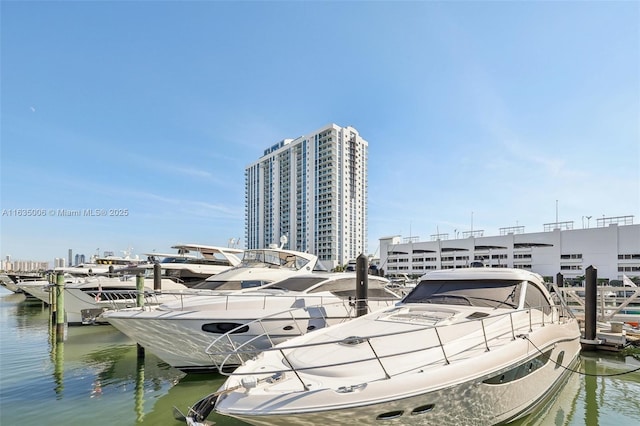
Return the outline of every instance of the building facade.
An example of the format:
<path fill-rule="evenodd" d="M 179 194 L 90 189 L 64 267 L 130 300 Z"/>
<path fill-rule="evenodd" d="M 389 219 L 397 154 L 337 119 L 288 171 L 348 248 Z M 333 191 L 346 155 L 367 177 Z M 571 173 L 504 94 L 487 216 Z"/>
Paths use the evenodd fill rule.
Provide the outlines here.
<path fill-rule="evenodd" d="M 45 271 L 49 269 L 49 263 L 45 261 L 25 260 L 11 260 L 11 256 L 6 256 L 6 258 L 2 261 L 0 266 L 0 270 L 7 272 L 40 272 Z"/>
<path fill-rule="evenodd" d="M 266 149 L 260 159 L 245 168 L 245 240 L 247 248 L 260 248 L 286 241 L 285 248 L 316 254 L 327 268 L 345 264 L 365 252 L 367 245 L 367 175 L 368 142 L 361 137 L 355 128 L 332 124 L 295 139 L 286 139 Z"/>
<path fill-rule="evenodd" d="M 640 277 L 640 225 L 632 223 L 632 216 L 598 219 L 596 228 L 576 229 L 558 224 L 546 224 L 544 232 L 524 233 L 524 227 L 503 228 L 498 236 L 484 236 L 475 232 L 458 239 L 449 240 L 446 234 L 441 234 L 429 241 L 418 241 L 414 238 L 406 239 L 396 236 L 380 238 L 380 256 L 379 265 L 386 275 L 421 275 L 431 270 L 469 267 L 475 262 L 481 262 L 484 266 L 520 268 L 539 273 L 548 281 L 555 281 L 556 274 L 561 273 L 565 280 L 575 280 L 585 275 L 586 270 L 590 265 L 597 269 L 598 279 L 621 280 L 623 275 L 633 278 Z M 571 222 L 562 222 L 566 225 Z"/>

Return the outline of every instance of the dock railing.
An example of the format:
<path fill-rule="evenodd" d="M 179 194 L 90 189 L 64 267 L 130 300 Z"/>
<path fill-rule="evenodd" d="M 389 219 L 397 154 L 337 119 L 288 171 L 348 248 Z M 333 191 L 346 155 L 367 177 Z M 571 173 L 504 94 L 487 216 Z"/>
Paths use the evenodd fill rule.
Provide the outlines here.
<path fill-rule="evenodd" d="M 640 322 L 640 287 L 597 286 L 597 317 L 598 321 L 607 322 L 615 320 L 626 322 Z M 578 319 L 584 319 L 585 313 L 585 287 L 560 287 L 559 290 L 566 302 L 568 306 Z"/>

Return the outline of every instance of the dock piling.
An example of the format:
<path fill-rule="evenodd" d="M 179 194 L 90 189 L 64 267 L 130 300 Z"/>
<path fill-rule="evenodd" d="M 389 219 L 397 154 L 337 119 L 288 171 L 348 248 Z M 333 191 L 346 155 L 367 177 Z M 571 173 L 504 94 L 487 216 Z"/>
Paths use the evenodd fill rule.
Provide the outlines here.
<path fill-rule="evenodd" d="M 368 291 L 368 259 L 366 255 L 360 254 L 356 260 L 356 315 L 359 317 L 368 313 L 367 303 Z"/>
<path fill-rule="evenodd" d="M 140 308 L 144 307 L 145 300 L 144 297 L 145 288 L 144 285 L 145 281 L 144 277 L 140 272 L 136 276 L 136 306 Z M 144 359 L 145 355 L 144 347 L 137 343 L 137 359 Z"/>
<path fill-rule="evenodd" d="M 586 269 L 585 280 L 585 287 L 584 310 L 585 314 L 584 321 L 584 336 L 581 341 L 583 349 L 588 350 L 594 350 L 600 342 L 597 338 L 597 305 L 597 269 L 591 265 Z"/>
<path fill-rule="evenodd" d="M 144 295 L 144 276 L 140 273 L 139 272 L 136 276 L 136 306 L 139 307 L 143 307 L 145 302 Z"/>
<path fill-rule="evenodd" d="M 65 322 L 64 297 L 64 289 L 65 283 L 64 278 L 64 274 L 61 273 L 57 275 L 57 282 L 55 287 L 56 299 L 56 340 L 60 342 L 64 341 L 65 327 Z"/>
<path fill-rule="evenodd" d="M 158 291 L 161 290 L 161 267 L 159 263 L 155 263 L 154 266 L 154 290 Z"/>
<path fill-rule="evenodd" d="M 57 285 L 58 275 L 62 274 L 51 274 L 49 280 L 50 284 L 49 289 L 50 313 L 50 323 L 52 327 L 56 325 L 57 321 L 56 319 L 57 315 Z"/>

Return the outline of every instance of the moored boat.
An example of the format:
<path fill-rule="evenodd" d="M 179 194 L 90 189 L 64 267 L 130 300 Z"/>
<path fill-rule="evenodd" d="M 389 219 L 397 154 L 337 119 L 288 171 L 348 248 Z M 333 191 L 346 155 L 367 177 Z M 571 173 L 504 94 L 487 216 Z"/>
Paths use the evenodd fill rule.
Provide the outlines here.
<path fill-rule="evenodd" d="M 302 333 L 349 320 L 358 314 L 356 274 L 344 272 L 334 273 L 317 272 L 294 275 L 257 288 L 224 294 L 192 297 L 179 303 L 165 304 L 153 310 L 134 309 L 104 312 L 103 317 L 122 332 L 173 367 L 189 372 L 215 371 L 226 357 L 225 352 L 238 345 L 250 343 L 253 350 L 258 350 Z M 389 280 L 371 275 L 368 280 L 365 310 L 391 306 L 401 299 L 399 295 L 385 288 Z M 215 350 L 205 351 L 216 338 Z M 269 315 L 268 320 L 257 323 L 255 319 Z M 232 336 L 222 340 L 216 339 L 228 333 Z M 233 363 L 228 361 L 225 368 L 233 368 Z"/>
<path fill-rule="evenodd" d="M 552 297 L 540 276 L 523 270 L 500 268 L 471 268 L 430 272 L 423 276 L 416 287 L 398 304 L 346 322 L 299 336 L 264 351 L 235 369 L 221 388 L 194 405 L 187 422 L 194 424 L 204 421 L 210 410 L 258 425 L 325 424 L 377 424 L 392 420 L 405 424 L 495 424 L 513 421 L 527 414 L 565 380 L 575 366 L 580 349 L 580 330 L 577 321 L 556 296 Z M 244 351 L 241 347 L 235 354 L 242 357 Z"/>
<path fill-rule="evenodd" d="M 146 304 L 159 304 L 166 300 L 159 296 L 163 292 L 182 292 L 203 282 L 208 278 L 230 269 L 240 263 L 239 256 L 244 250 L 230 248 L 192 244 L 182 244 L 171 247 L 177 249 L 177 253 L 153 253 L 148 255 L 147 260 L 117 269 L 111 268 L 108 273 L 88 275 L 81 279 L 65 284 L 65 307 L 68 323 L 73 325 L 103 323 L 101 314 L 107 310 L 135 307 L 137 302 L 136 275 L 142 275 L 144 282 L 144 296 Z M 159 277 L 155 276 L 156 268 L 159 272 Z M 174 300 L 179 296 L 171 296 L 170 300 Z M 85 267 L 80 269 L 88 271 Z"/>

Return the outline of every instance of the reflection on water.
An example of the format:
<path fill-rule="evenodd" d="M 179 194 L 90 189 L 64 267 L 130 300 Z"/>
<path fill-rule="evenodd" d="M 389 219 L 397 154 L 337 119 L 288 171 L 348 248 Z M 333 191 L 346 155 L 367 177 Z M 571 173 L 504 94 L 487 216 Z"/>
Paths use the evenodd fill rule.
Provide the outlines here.
<path fill-rule="evenodd" d="M 142 425 L 185 425 L 173 417 L 173 406 L 186 413 L 189 406 L 221 385 L 225 378 L 217 375 L 199 375 L 189 376 L 172 368 L 151 354 L 139 359 L 136 345 L 126 336 L 110 326 L 91 326 L 67 327 L 65 341 L 59 342 L 55 335 L 55 326 L 50 328 L 49 309 L 40 302 L 30 300 L 19 294 L 9 294 L 0 288 L 0 424 L 37 425 L 41 424 Z M 241 425 L 238 421 L 218 416 L 218 425 Z"/>
<path fill-rule="evenodd" d="M 139 425 L 185 425 L 173 418 L 173 406 L 186 413 L 188 407 L 220 386 L 226 378 L 218 375 L 187 375 L 170 367 L 149 353 L 142 359 L 138 358 L 135 344 L 111 326 L 68 327 L 65 342 L 57 342 L 49 326 L 48 308 L 39 302 L 30 302 L 21 295 L 10 294 L 0 288 L 0 424 L 38 425 L 42 424 Z M 572 374 L 559 392 L 534 413 L 512 425 L 606 425 L 637 424 L 640 420 L 640 373 L 603 377 L 592 375 L 617 374 L 639 367 L 640 362 L 602 353 L 583 353 L 578 369 L 593 376 Z M 243 425 L 239 421 L 213 414 L 209 419 L 219 425 Z"/>

